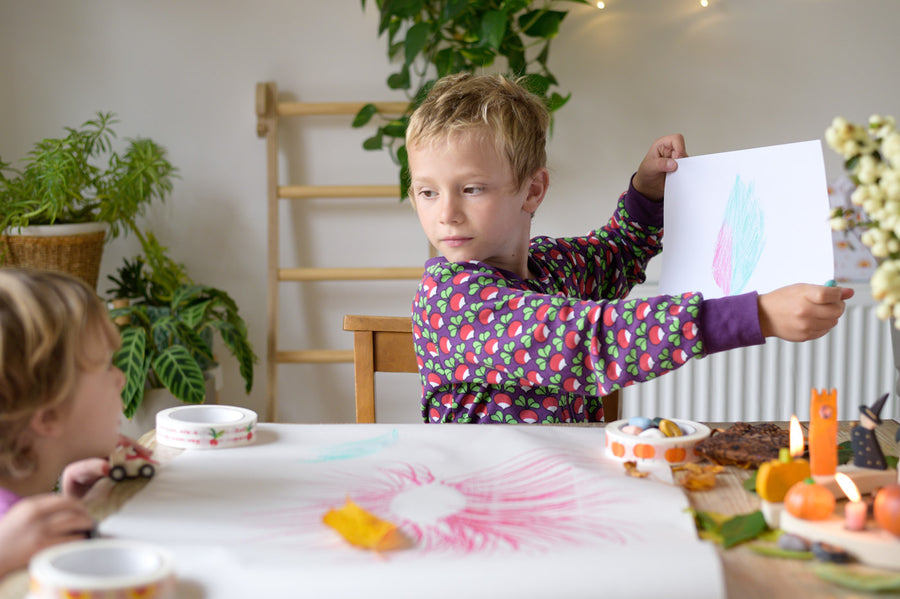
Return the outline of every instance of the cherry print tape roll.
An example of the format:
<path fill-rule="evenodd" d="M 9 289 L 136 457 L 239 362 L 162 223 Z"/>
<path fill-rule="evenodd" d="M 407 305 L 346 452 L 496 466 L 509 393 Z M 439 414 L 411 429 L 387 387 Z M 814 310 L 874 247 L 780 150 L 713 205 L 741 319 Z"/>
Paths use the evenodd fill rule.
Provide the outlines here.
<path fill-rule="evenodd" d="M 256 435 L 257 415 L 254 411 L 240 407 L 223 405 L 191 405 L 171 408 L 158 412 L 156 419 L 156 442 L 172 447 L 188 449 L 214 449 L 248 445 L 254 442 Z"/>
<path fill-rule="evenodd" d="M 683 435 L 678 437 L 650 438 L 622 432 L 622 428 L 630 423 L 625 419 L 612 422 L 605 427 L 606 455 L 621 462 L 634 461 L 639 464 L 644 463 L 666 464 L 672 466 L 677 466 L 698 460 L 693 448 L 701 441 L 711 434 L 709 426 L 696 422 L 670 418 L 682 431 Z"/>
<path fill-rule="evenodd" d="M 165 549 L 150 544 L 120 539 L 96 539 L 68 543 L 45 549 L 34 556 L 29 563 L 29 574 L 30 578 L 28 599 L 56 599 L 77 597 L 87 599 L 118 599 L 124 597 L 140 597 L 146 599 L 174 599 L 176 592 L 173 557 Z"/>

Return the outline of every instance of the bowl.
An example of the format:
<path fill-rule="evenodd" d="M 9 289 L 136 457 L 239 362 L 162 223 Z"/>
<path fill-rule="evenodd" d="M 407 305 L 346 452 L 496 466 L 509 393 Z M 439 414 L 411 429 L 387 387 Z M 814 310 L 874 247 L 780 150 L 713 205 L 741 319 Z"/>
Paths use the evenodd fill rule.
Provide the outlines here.
<path fill-rule="evenodd" d="M 696 445 L 711 434 L 711 429 L 707 426 L 697 422 L 672 418 L 671 421 L 677 424 L 684 434 L 679 437 L 649 438 L 622 432 L 622 427 L 628 425 L 628 420 L 616 420 L 606 426 L 605 433 L 606 455 L 612 459 L 620 462 L 633 461 L 639 464 L 663 464 L 671 466 L 677 466 L 696 461 L 698 457 L 694 450 Z"/>

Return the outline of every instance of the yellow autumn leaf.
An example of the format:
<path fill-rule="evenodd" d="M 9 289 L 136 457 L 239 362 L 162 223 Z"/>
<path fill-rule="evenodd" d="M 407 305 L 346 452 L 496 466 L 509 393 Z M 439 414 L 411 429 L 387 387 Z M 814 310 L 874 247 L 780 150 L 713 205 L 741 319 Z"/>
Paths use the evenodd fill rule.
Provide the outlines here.
<path fill-rule="evenodd" d="M 345 505 L 339 509 L 331 509 L 323 517 L 323 522 L 334 529 L 346 540 L 353 545 L 361 548 L 379 551 L 387 551 L 408 548 L 411 544 L 409 540 L 393 523 L 381 519 L 362 508 L 347 497 Z"/>

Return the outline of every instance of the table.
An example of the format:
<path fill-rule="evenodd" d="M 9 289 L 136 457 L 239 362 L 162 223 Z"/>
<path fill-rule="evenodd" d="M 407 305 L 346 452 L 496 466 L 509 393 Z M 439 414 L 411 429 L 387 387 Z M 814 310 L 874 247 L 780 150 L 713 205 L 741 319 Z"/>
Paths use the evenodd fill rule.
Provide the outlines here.
<path fill-rule="evenodd" d="M 809 562 L 771 558 L 758 555 L 744 545 L 726 550 L 718 549 L 723 565 L 727 596 L 743 598 L 764 597 L 768 599 L 783 597 L 792 599 L 799 596 L 848 597 L 884 596 L 852 591 L 830 584 L 816 577 L 811 570 Z M 743 514 L 759 509 L 759 497 L 744 490 L 743 483 L 753 472 L 733 467 L 726 467 L 725 472 L 719 475 L 714 489 L 709 491 L 687 492 L 689 500 L 694 509 L 731 514 Z M 124 503 L 142 489 L 147 481 L 136 479 L 114 484 L 107 480 L 101 481 L 86 499 L 93 516 L 99 520 L 118 510 Z M 9 576 L 0 583 L 0 599 L 22 598 L 27 590 L 27 574 L 24 570 Z M 897 420 L 886 420 L 878 430 L 878 435 L 887 455 L 897 455 L 895 436 L 900 425 Z M 155 457 L 163 463 L 179 454 L 181 450 L 156 445 L 152 432 L 142 437 L 141 443 L 156 449 Z M 839 442 L 849 440 L 850 422 L 842 422 L 839 429 Z M 709 423 L 714 428 L 727 428 L 728 423 Z M 788 423 L 778 423 L 786 427 Z"/>

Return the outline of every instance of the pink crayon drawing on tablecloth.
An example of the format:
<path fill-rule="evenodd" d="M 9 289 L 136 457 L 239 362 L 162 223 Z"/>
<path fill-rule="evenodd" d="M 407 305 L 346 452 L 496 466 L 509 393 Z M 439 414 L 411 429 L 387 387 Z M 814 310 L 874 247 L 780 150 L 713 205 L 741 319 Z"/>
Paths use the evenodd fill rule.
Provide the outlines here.
<path fill-rule="evenodd" d="M 342 505 L 348 497 L 365 509 L 399 526 L 414 543 L 416 553 L 447 552 L 466 554 L 507 550 L 542 553 L 554 548 L 603 543 L 623 547 L 633 540 L 645 540 L 652 531 L 642 531 L 610 514 L 611 508 L 628 504 L 631 498 L 616 485 L 604 485 L 600 473 L 581 470 L 591 465 L 589 461 L 565 451 L 534 450 L 483 471 L 444 478 L 438 476 L 428 467 L 420 464 L 402 463 L 381 466 L 367 474 L 332 472 L 323 484 L 331 493 L 323 493 L 322 499 L 294 508 L 244 514 L 247 520 L 268 531 L 253 540 L 259 542 L 296 537 L 295 541 L 308 546 L 299 537 L 320 532 L 322 515 L 330 508 Z"/>

